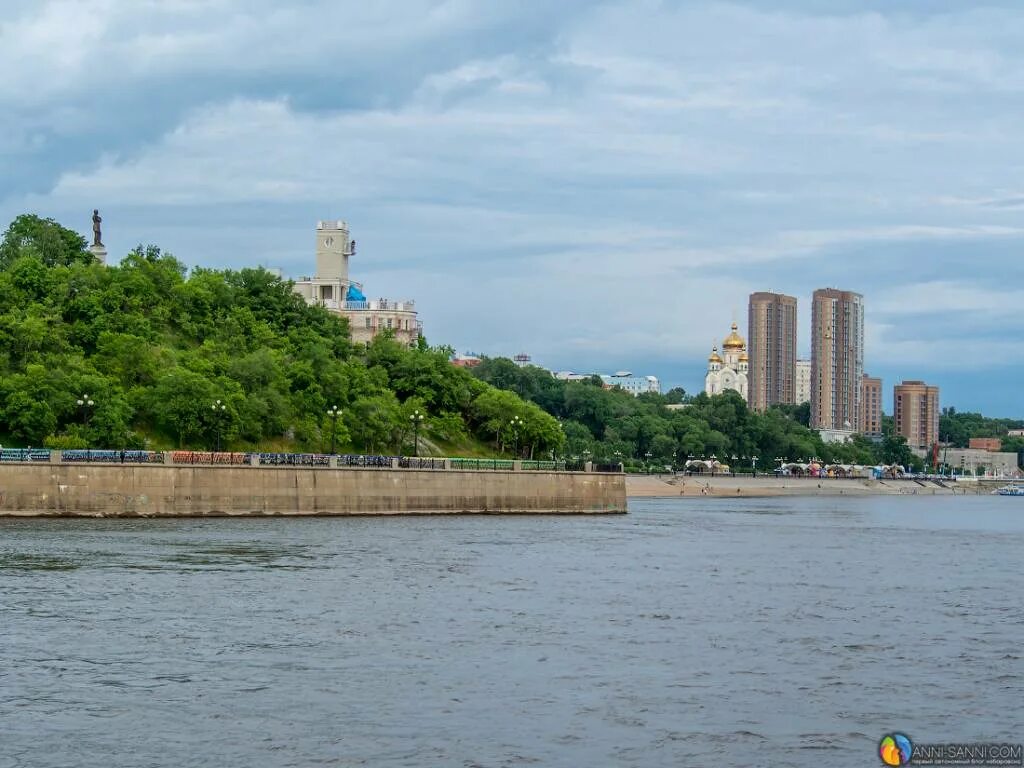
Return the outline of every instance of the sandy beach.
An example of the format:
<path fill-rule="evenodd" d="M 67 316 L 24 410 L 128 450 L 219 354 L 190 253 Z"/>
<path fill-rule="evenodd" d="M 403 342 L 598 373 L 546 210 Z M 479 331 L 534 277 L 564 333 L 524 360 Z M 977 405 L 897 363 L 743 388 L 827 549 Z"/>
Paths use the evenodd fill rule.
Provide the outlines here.
<path fill-rule="evenodd" d="M 627 497 L 690 497 L 694 496 L 735 497 L 812 496 L 925 495 L 971 495 L 987 493 L 999 483 L 946 483 L 944 487 L 928 481 L 776 477 L 771 475 L 754 477 L 742 476 L 628 475 L 626 479 Z"/>

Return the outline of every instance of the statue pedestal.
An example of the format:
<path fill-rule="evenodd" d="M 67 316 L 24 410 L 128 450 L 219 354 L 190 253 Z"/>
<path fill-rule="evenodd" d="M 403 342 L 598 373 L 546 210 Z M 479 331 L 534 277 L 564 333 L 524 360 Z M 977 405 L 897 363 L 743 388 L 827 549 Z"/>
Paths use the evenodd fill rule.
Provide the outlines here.
<path fill-rule="evenodd" d="M 105 246 L 93 244 L 88 249 L 99 262 L 104 265 L 106 264 L 107 252 Z"/>

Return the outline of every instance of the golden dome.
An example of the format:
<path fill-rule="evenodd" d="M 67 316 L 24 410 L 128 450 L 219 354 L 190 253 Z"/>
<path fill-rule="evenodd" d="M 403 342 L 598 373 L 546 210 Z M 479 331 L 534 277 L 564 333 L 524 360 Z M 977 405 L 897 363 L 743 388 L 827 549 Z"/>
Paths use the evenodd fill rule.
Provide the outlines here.
<path fill-rule="evenodd" d="M 723 349 L 742 349 L 746 346 L 745 341 L 737 332 L 737 323 L 733 322 L 731 328 L 731 334 L 723 341 Z"/>
<path fill-rule="evenodd" d="M 711 354 L 708 359 L 709 363 L 723 363 L 722 359 L 719 355 L 717 346 L 714 346 Z"/>
<path fill-rule="evenodd" d="M 738 358 L 739 363 L 740 362 L 749 362 L 749 360 L 748 355 L 746 351 L 742 351 L 744 352 L 741 352 Z"/>

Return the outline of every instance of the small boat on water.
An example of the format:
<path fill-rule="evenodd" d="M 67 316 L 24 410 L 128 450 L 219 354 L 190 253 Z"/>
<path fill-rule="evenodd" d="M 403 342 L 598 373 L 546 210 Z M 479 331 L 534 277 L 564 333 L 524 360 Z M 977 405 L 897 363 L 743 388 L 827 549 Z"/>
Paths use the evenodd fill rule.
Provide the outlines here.
<path fill-rule="evenodd" d="M 1011 483 L 993 491 L 993 494 L 1007 496 L 1024 496 L 1024 483 Z"/>

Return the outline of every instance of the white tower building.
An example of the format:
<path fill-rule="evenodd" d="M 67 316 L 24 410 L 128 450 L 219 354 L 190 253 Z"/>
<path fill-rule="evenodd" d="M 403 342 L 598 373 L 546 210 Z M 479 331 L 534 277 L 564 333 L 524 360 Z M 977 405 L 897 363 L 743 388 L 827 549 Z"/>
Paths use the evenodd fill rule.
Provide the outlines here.
<path fill-rule="evenodd" d="M 294 289 L 307 303 L 321 306 L 348 319 L 352 341 L 365 343 L 382 333 L 390 333 L 397 340 L 410 345 L 416 345 L 423 331 L 413 300 L 368 299 L 362 292 L 363 284 L 349 280 L 349 259 L 355 252 L 355 241 L 351 239 L 347 223 L 340 220 L 316 222 L 316 275 L 294 281 Z"/>
<path fill-rule="evenodd" d="M 349 258 L 352 254 L 352 243 L 350 239 L 348 227 L 346 221 L 318 221 L 316 237 L 316 277 L 327 280 L 336 280 L 347 284 Z"/>

